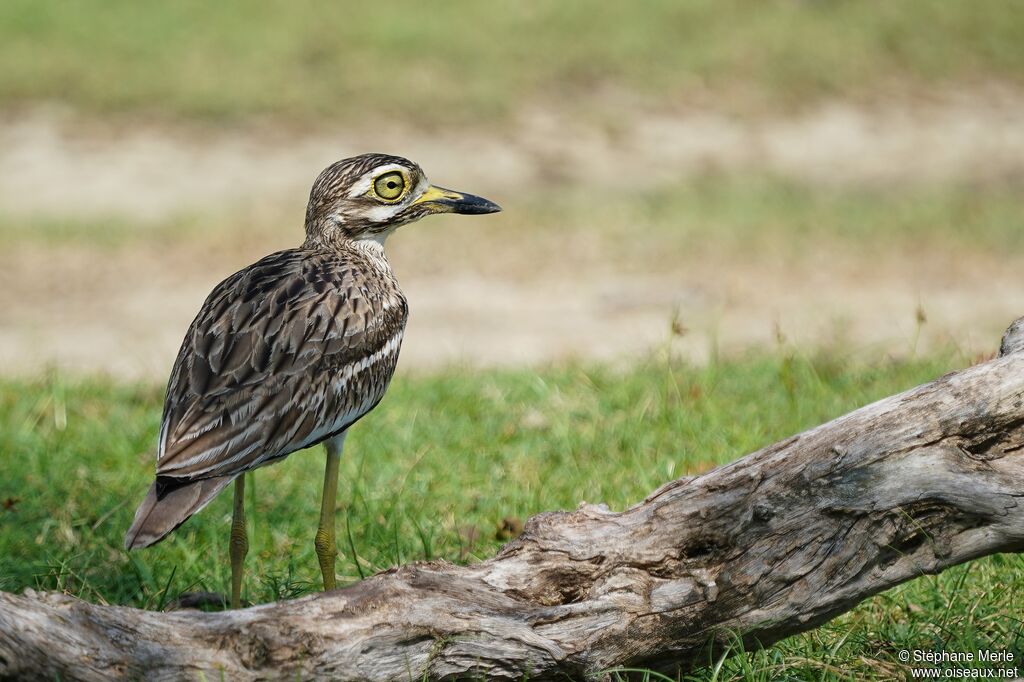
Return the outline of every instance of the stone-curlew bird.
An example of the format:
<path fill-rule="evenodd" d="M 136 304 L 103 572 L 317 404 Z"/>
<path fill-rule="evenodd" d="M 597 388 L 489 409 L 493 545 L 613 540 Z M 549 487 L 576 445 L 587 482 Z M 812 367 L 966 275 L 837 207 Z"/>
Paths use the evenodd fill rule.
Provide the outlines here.
<path fill-rule="evenodd" d="M 244 517 L 244 473 L 323 441 L 327 455 L 320 521 L 314 542 L 326 590 L 335 587 L 335 505 L 339 460 L 347 429 L 379 403 L 395 370 L 408 312 L 406 300 L 384 254 L 384 239 L 398 227 L 433 213 L 485 214 L 501 210 L 487 199 L 431 186 L 418 165 L 400 157 L 368 154 L 336 162 L 319 174 L 311 191 L 305 219 L 306 240 L 301 247 L 274 253 L 223 280 L 209 295 L 185 336 L 169 380 L 157 450 L 156 479 L 137 511 L 124 543 L 127 549 L 146 547 L 160 541 L 206 505 L 228 484 L 235 481 L 231 535 L 232 607 L 238 607 L 247 541 Z"/>

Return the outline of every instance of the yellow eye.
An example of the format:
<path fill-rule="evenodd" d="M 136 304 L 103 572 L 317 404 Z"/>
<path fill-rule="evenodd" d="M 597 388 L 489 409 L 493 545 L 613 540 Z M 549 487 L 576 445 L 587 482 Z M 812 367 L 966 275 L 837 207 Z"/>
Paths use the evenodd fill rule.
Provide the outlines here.
<path fill-rule="evenodd" d="M 405 189 L 405 179 L 403 175 L 396 171 L 383 174 L 374 181 L 374 192 L 382 199 L 389 201 L 394 201 L 401 197 Z"/>

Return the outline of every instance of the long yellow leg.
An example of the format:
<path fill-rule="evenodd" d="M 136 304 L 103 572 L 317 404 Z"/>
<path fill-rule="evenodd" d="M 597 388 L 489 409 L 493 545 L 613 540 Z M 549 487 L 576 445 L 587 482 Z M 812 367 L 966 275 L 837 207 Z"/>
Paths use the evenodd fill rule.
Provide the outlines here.
<path fill-rule="evenodd" d="M 243 473 L 236 478 L 234 482 L 233 515 L 232 519 L 230 543 L 231 577 L 231 608 L 236 609 L 241 607 L 240 598 L 244 559 L 248 550 L 248 543 L 244 507 L 245 474 Z"/>
<path fill-rule="evenodd" d="M 335 571 L 336 549 L 335 514 L 339 464 L 345 434 L 325 442 L 327 454 L 320 520 L 314 543 L 323 578 L 324 590 L 333 590 L 336 585 Z"/>

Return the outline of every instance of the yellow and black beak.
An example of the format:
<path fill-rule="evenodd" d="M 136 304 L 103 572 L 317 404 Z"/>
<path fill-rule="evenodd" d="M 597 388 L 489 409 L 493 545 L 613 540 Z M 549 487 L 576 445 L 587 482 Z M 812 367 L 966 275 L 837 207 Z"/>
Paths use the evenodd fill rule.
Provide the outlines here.
<path fill-rule="evenodd" d="M 431 185 L 413 204 L 422 204 L 428 206 L 434 213 L 481 214 L 495 213 L 501 211 L 500 206 L 484 198 L 470 194 L 462 193 Z"/>

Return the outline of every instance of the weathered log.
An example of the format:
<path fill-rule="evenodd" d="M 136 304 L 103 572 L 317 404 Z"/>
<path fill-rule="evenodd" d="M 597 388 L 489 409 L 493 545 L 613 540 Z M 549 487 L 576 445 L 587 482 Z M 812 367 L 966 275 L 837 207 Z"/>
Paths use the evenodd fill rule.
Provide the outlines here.
<path fill-rule="evenodd" d="M 341 680 L 444 679 L 476 674 L 491 679 L 581 677 L 620 665 L 670 671 L 697 663 L 718 638 L 737 632 L 750 644 L 766 645 L 823 623 L 866 598 L 901 582 L 988 554 L 1024 549 L 1024 353 L 1012 352 L 868 406 L 700 476 L 672 481 L 621 514 L 588 504 L 572 512 L 540 513 L 494 558 L 468 567 L 434 561 L 393 569 L 341 590 L 237 611 L 153 613 L 122 607 L 97 606 L 56 594 L 0 595 L 0 678 L 52 678 L 98 680 L 120 677 L 155 679 L 337 679 Z M 1007 352 L 1022 347 L 1018 323 L 1002 342 Z"/>

